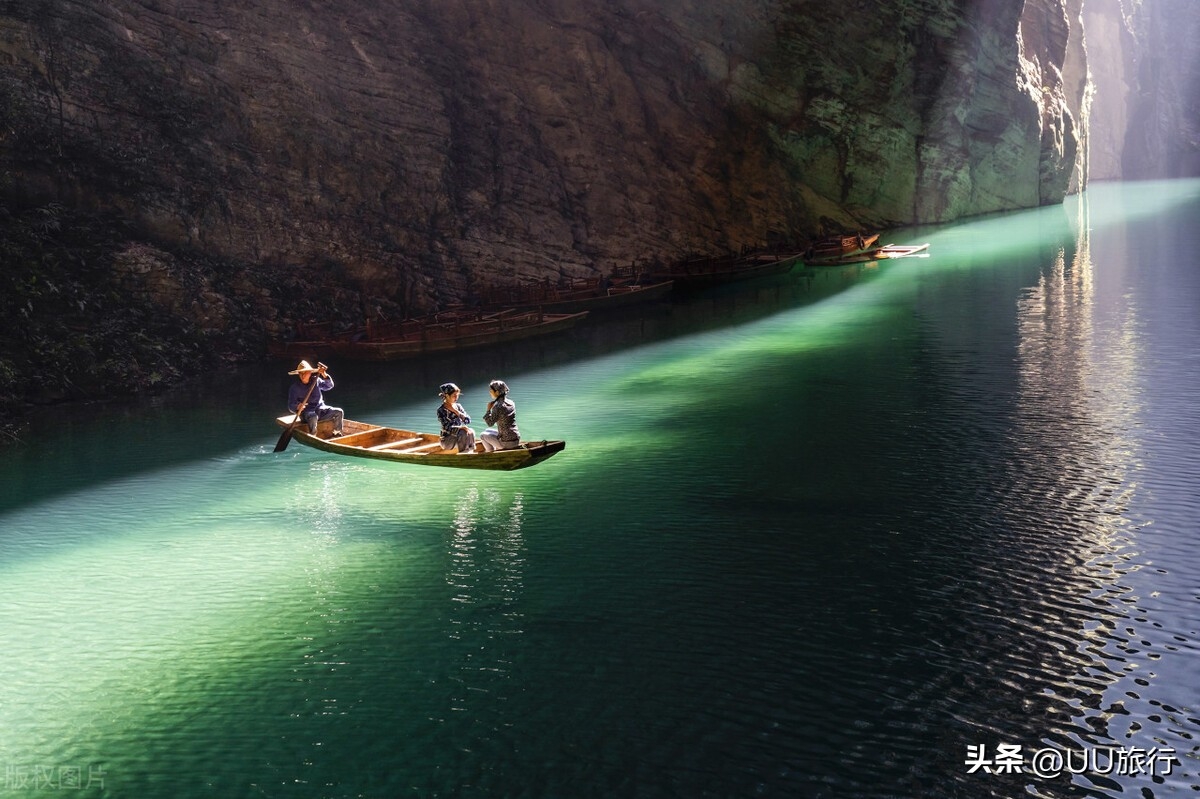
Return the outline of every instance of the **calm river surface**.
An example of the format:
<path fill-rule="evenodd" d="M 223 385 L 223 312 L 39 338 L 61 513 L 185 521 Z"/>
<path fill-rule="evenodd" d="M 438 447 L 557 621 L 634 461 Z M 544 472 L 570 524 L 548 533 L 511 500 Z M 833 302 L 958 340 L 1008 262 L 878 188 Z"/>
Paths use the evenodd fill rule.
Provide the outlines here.
<path fill-rule="evenodd" d="M 440 381 L 456 380 L 479 421 L 492 377 L 508 379 L 526 438 L 566 438 L 567 451 L 530 470 L 496 474 L 382 464 L 327 455 L 296 444 L 273 455 L 289 363 L 211 376 L 208 386 L 133 408 L 56 409 L 0 466 L 0 797 L 685 797 L 1190 796 L 1200 789 L 1200 182 L 1100 185 L 1061 206 L 900 235 L 897 241 L 931 241 L 931 256 L 868 268 L 804 270 L 579 328 L 563 339 L 433 364 L 330 365 L 338 384 L 328 398 L 360 419 L 431 429 Z"/>

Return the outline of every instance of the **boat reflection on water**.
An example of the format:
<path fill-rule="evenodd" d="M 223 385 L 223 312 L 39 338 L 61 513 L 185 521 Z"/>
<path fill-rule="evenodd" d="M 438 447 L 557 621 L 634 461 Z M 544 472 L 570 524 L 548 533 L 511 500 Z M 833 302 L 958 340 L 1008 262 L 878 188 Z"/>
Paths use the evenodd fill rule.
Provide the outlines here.
<path fill-rule="evenodd" d="M 524 497 L 520 491 L 507 496 L 498 489 L 469 486 L 457 502 L 448 547 L 445 581 L 450 590 L 444 616 L 453 661 L 447 663 L 446 676 L 457 685 L 450 691 L 451 712 L 494 713 L 499 699 L 515 689 L 510 688 L 516 647 L 523 632 L 523 614 L 520 603 L 524 582 L 526 545 L 523 533 Z M 487 728 L 500 728 L 504 720 L 475 718 Z M 487 694 L 487 701 L 474 708 L 472 698 Z"/>

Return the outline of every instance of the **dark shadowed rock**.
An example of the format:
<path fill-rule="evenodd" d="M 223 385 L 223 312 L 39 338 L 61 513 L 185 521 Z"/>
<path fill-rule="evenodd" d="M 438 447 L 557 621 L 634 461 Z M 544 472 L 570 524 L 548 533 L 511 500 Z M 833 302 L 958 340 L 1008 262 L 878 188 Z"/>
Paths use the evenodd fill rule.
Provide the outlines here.
<path fill-rule="evenodd" d="M 738 2 L 386 0 L 367 4 L 244 2 L 26 0 L 0 4 L 0 56 L 7 113 L 4 161 L 9 196 L 122 211 L 151 239 L 244 261 L 310 268 L 415 309 L 466 297 L 479 286 L 762 246 L 773 241 L 804 241 L 828 227 L 880 227 L 1059 201 L 1070 184 L 1083 127 L 1077 117 L 1082 87 L 1064 84 L 1061 73 L 1074 25 L 1059 0 L 958 2 Z"/>

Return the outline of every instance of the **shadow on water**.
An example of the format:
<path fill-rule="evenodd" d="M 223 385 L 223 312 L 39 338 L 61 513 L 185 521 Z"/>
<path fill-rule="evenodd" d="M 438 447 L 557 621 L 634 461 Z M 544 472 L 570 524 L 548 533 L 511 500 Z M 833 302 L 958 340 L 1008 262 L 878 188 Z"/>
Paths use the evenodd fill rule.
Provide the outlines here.
<path fill-rule="evenodd" d="M 11 473 L 0 485 L 0 512 L 78 488 L 190 461 L 238 454 L 250 458 L 270 453 L 280 433 L 272 419 L 282 412 L 292 362 L 270 361 L 200 376 L 162 396 L 109 403 L 63 406 L 33 412 L 24 440 L 6 451 Z M 799 305 L 816 302 L 879 275 L 879 267 L 850 266 L 828 269 L 797 268 L 788 274 L 716 288 L 647 306 L 594 315 L 563 335 L 442 356 L 377 364 L 346 362 L 329 364 L 338 384 L 327 401 L 345 408 L 349 417 L 367 419 L 398 405 L 436 401 L 436 386 L 450 379 L 460 383 L 485 382 L 502 375 L 510 382 L 524 374 L 651 343 L 747 323 Z"/>

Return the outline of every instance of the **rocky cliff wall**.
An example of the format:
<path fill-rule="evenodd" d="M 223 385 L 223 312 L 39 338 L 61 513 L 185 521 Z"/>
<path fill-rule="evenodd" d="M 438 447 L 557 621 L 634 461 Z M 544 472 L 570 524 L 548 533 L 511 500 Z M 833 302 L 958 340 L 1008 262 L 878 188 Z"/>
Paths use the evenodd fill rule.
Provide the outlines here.
<path fill-rule="evenodd" d="M 1094 88 L 1089 124 L 1088 161 L 1088 174 L 1091 180 L 1117 180 L 1123 175 L 1122 156 L 1126 134 L 1130 124 L 1129 103 L 1132 94 L 1135 69 L 1135 44 L 1120 5 L 1121 0 L 1087 0 L 1083 15 L 1089 66 Z"/>
<path fill-rule="evenodd" d="M 1200 4 L 1189 0 L 1085 0 L 1084 13 L 1088 60 L 1092 76 L 1094 99 L 1089 119 L 1090 139 L 1090 177 L 1094 180 L 1119 179 L 1149 179 L 1200 176 Z"/>
<path fill-rule="evenodd" d="M 1175 178 L 1200 176 L 1200 4 L 1190 0 L 1121 0 L 1130 33 L 1133 68 L 1130 73 L 1129 118 L 1121 160 L 1122 176 L 1131 179 Z"/>
<path fill-rule="evenodd" d="M 3 192 L 10 200 L 116 210 L 154 242 L 260 265 L 275 265 L 391 300 L 412 312 L 463 298 L 485 285 L 762 246 L 775 241 L 803 242 L 828 228 L 882 227 L 1057 202 L 1070 187 L 1081 137 L 1079 80 L 1063 79 L 1077 29 L 1077 0 L 908 0 L 832 3 L 803 0 L 382 0 L 354 3 L 200 0 L 10 0 L 0 3 Z"/>

